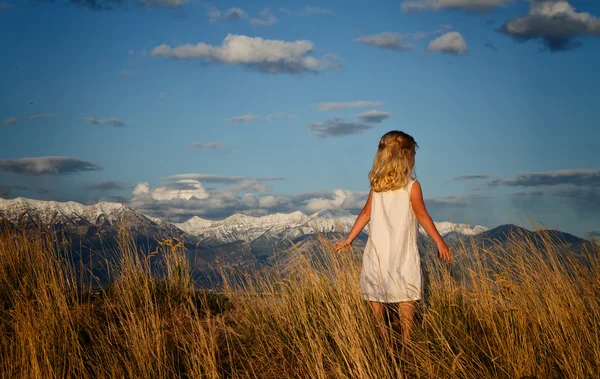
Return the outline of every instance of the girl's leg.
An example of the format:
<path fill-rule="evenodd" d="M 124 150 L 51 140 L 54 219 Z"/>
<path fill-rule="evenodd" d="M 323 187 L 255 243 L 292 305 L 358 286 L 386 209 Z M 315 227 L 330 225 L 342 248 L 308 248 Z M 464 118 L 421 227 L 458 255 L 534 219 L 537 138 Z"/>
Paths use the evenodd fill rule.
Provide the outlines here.
<path fill-rule="evenodd" d="M 382 337 L 385 337 L 385 333 L 384 316 L 383 311 L 384 307 L 382 303 L 373 301 L 370 301 L 371 308 L 373 313 L 375 324 L 376 327 L 379 333 Z"/>
<path fill-rule="evenodd" d="M 398 308 L 400 319 L 400 323 L 404 342 L 409 342 L 411 338 L 414 321 L 414 301 L 408 301 L 406 302 L 399 302 Z"/>

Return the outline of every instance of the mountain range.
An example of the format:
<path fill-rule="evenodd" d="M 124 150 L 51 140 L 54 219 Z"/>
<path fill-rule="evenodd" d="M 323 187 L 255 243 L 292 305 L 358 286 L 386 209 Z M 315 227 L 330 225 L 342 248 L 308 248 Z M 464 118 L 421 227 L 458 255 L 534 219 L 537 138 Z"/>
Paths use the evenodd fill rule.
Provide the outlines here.
<path fill-rule="evenodd" d="M 0 219 L 4 219 L 14 226 L 32 229 L 38 227 L 49 228 L 85 243 L 96 243 L 102 239 L 107 243 L 118 234 L 119 227 L 124 224 L 131 235 L 139 239 L 154 239 L 176 237 L 198 246 L 215 247 L 235 243 L 245 242 L 254 246 L 257 257 L 270 255 L 269 250 L 280 248 L 282 244 L 316 234 L 349 233 L 356 219 L 356 215 L 338 211 L 327 209 L 308 215 L 298 211 L 286 214 L 279 213 L 258 217 L 241 214 L 234 214 L 222 220 L 208 220 L 195 216 L 182 223 L 172 223 L 162 219 L 146 215 L 128 206 L 116 203 L 102 202 L 92 205 L 85 205 L 75 202 L 42 201 L 22 198 L 9 200 L 0 199 Z M 488 230 L 484 227 L 441 222 L 436 225 L 441 234 L 477 235 Z M 367 226 L 364 232 L 369 231 Z"/>
<path fill-rule="evenodd" d="M 319 235 L 333 240 L 349 233 L 356 219 L 356 215 L 329 209 L 324 210 L 308 215 L 298 211 L 287 214 L 279 213 L 258 217 L 241 214 L 235 214 L 221 220 L 208 220 L 195 216 L 182 223 L 173 223 L 144 214 L 128 206 L 116 203 L 102 202 L 92 205 L 85 205 L 74 202 L 43 201 L 21 198 L 8 200 L 0 199 L 0 221 L 6 226 L 35 230 L 39 228 L 55 231 L 66 237 L 70 244 L 88 252 L 82 253 L 80 260 L 94 261 L 92 255 L 102 250 L 114 250 L 120 227 L 124 226 L 139 246 L 147 246 L 148 251 L 154 249 L 158 242 L 167 238 L 177 238 L 185 242 L 192 267 L 200 270 L 212 268 L 218 263 L 236 267 L 250 267 L 263 263 L 268 263 L 275 253 L 285 250 L 292 246 L 316 242 Z M 485 227 L 436 221 L 436 227 L 449 244 L 463 236 L 471 236 L 481 239 L 500 241 L 507 240 L 509 235 L 522 229 L 525 233 L 534 233 L 513 225 L 505 225 L 489 230 Z M 574 245 L 581 245 L 587 241 L 566 233 L 555 232 L 558 238 Z M 367 240 L 368 226 L 357 239 L 355 246 L 360 249 Z M 421 242 L 426 244 L 427 238 L 421 228 Z"/>

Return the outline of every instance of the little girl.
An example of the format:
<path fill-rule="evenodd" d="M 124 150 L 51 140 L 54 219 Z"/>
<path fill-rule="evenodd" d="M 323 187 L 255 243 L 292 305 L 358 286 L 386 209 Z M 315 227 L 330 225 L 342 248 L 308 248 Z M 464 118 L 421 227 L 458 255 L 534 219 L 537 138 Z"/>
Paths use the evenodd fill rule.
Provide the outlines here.
<path fill-rule="evenodd" d="M 452 258 L 448 247 L 439 233 L 427 211 L 423 201 L 420 183 L 412 177 L 417 145 L 413 137 L 401 131 L 390 131 L 381 138 L 369 177 L 371 188 L 368 198 L 345 242 L 334 244 L 336 252 L 347 248 L 369 222 L 369 236 L 364 252 L 360 283 L 363 298 L 370 302 L 377 327 L 380 333 L 384 335 L 383 314 L 383 303 L 398 303 L 403 340 L 408 341 L 411 337 L 414 315 L 414 301 L 421 299 L 421 264 L 417 246 L 418 230 L 417 220 L 437 245 L 440 259 L 450 262 Z"/>

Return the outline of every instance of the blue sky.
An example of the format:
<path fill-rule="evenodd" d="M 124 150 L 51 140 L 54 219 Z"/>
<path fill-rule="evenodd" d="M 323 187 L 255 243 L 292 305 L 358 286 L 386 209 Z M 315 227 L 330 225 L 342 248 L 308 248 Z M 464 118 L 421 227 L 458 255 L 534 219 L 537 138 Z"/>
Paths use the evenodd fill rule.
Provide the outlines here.
<path fill-rule="evenodd" d="M 92 203 L 102 200 L 124 202 L 152 215 L 179 222 L 194 215 L 215 219 L 239 212 L 257 215 L 298 210 L 310 213 L 325 207 L 357 213 L 369 188 L 367 177 L 380 136 L 391 129 L 402 130 L 414 136 L 419 145 L 416 170 L 431 214 L 437 222 L 449 219 L 492 227 L 513 221 L 523 224 L 527 219 L 582 236 L 600 231 L 600 177 L 598 85 L 600 81 L 600 4 L 593 0 L 481 0 L 212 2 L 177 0 L 81 0 L 29 1 L 1 0 L 0 7 L 1 82 L 0 101 L 0 196 Z"/>

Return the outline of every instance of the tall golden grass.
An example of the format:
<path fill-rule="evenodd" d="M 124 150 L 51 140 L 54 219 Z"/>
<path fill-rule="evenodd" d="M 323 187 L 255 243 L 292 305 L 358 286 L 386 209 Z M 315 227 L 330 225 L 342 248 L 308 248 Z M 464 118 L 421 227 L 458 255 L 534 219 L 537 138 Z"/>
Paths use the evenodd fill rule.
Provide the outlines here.
<path fill-rule="evenodd" d="M 380 336 L 373 324 L 369 306 L 361 299 L 359 286 L 360 254 L 333 254 L 329 241 L 323 239 L 317 251 L 289 251 L 286 264 L 240 276 L 223 269 L 223 287 L 220 295 L 194 289 L 184 245 L 174 240 L 165 241 L 154 254 L 140 252 L 125 231 L 120 237 L 119 253 L 111 284 L 93 293 L 68 265 L 54 235 L 8 231 L 0 234 L 0 376 L 8 378 L 168 378 L 177 377 L 210 378 L 547 378 L 588 378 L 597 376 L 600 359 L 600 249 L 596 243 L 576 259 L 570 257 L 569 246 L 552 243 L 548 235 L 540 245 L 529 239 L 514 238 L 512 243 L 489 250 L 467 239 L 454 251 L 454 264 L 441 264 L 433 251 L 425 251 L 423 265 L 428 274 L 426 297 L 420 304 L 412 343 L 401 343 L 394 315 L 389 316 L 390 336 Z M 161 274 L 153 276 L 149 260 L 158 257 L 164 266 Z"/>

